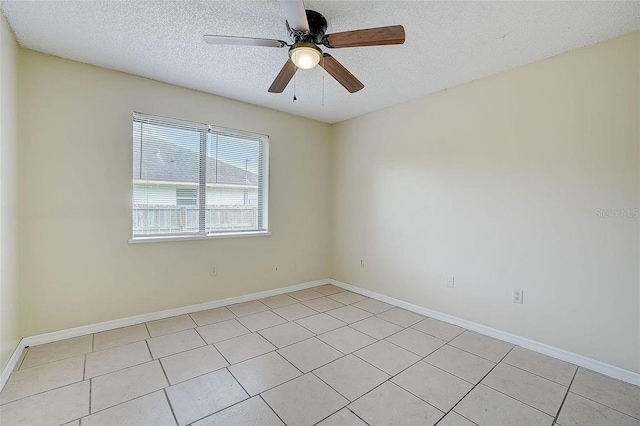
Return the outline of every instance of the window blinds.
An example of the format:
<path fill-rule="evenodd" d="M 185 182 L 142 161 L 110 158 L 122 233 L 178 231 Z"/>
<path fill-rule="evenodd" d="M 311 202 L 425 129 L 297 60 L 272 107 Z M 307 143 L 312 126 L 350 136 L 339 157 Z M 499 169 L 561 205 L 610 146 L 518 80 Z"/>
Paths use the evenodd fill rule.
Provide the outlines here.
<path fill-rule="evenodd" d="M 192 235 L 203 236 L 214 234 L 267 231 L 268 137 L 256 134 L 139 113 L 134 113 L 133 124 L 133 237 Z"/>

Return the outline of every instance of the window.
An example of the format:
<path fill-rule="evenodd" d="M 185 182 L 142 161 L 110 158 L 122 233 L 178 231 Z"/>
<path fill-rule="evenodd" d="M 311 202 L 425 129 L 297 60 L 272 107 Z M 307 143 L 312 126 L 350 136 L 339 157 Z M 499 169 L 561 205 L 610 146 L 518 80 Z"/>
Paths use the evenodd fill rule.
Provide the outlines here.
<path fill-rule="evenodd" d="M 196 206 L 198 199 L 198 189 L 192 189 L 176 188 L 176 202 L 178 206 Z"/>
<path fill-rule="evenodd" d="M 210 236 L 226 234 L 240 235 L 267 232 L 268 154 L 268 136 L 143 114 L 134 112 L 133 126 L 133 239 L 146 239 L 150 237 L 177 236 Z"/>

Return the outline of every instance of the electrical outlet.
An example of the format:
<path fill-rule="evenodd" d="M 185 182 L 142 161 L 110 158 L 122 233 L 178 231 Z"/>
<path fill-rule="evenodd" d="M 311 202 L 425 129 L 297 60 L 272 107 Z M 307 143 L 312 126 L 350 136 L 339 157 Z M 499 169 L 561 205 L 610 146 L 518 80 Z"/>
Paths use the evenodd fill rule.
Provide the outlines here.
<path fill-rule="evenodd" d="M 211 266 L 210 269 L 210 276 L 217 276 L 218 272 L 218 268 L 215 266 Z"/>
<path fill-rule="evenodd" d="M 365 267 L 364 260 L 361 259 L 360 262 L 360 267 L 363 268 Z"/>
<path fill-rule="evenodd" d="M 523 302 L 523 291 L 520 289 L 513 288 L 512 291 L 512 302 L 518 304 L 522 304 Z"/>
<path fill-rule="evenodd" d="M 447 287 L 449 288 L 453 288 L 454 286 L 454 276 L 450 276 L 448 277 L 447 278 Z"/>

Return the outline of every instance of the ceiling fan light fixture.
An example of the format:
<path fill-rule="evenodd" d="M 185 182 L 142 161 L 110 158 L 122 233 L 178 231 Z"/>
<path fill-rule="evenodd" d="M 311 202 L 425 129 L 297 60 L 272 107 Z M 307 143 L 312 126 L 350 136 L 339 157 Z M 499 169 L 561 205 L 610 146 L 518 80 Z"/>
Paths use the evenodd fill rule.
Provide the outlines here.
<path fill-rule="evenodd" d="M 289 50 L 289 56 L 292 62 L 300 69 L 311 69 L 318 65 L 322 57 L 322 52 L 315 44 L 306 42 L 298 42 Z"/>

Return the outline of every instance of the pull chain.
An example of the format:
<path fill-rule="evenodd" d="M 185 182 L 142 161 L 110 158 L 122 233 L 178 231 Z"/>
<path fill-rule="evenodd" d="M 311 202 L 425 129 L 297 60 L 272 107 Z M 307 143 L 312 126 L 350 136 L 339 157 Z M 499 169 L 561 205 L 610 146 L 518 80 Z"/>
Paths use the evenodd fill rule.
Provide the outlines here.
<path fill-rule="evenodd" d="M 293 98 L 292 102 L 293 102 L 297 101 L 296 92 L 296 74 L 294 74 L 293 96 Z"/>
<path fill-rule="evenodd" d="M 322 56 L 322 69 L 323 67 L 322 74 L 322 104 L 320 105 L 324 106 L 325 87 L 325 79 L 324 60 L 324 53 Z"/>

